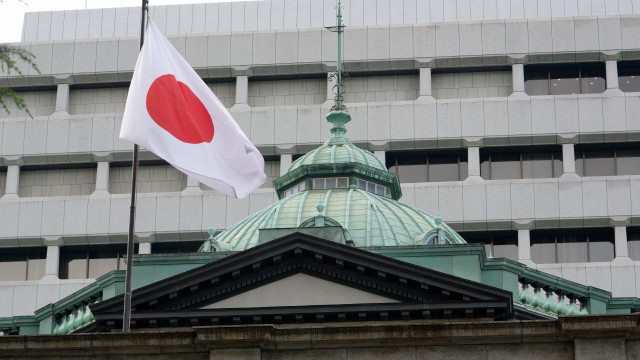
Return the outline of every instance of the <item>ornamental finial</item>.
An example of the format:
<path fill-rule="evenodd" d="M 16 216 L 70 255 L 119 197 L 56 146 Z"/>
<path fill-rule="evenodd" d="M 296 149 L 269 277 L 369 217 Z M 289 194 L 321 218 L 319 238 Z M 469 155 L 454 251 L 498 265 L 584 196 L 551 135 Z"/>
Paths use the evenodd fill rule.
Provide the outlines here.
<path fill-rule="evenodd" d="M 337 72 L 333 74 L 329 78 L 335 78 L 335 83 L 333 90 L 335 94 L 334 101 L 331 111 L 327 116 L 327 120 L 333 124 L 331 132 L 334 136 L 342 137 L 346 132 L 346 128 L 344 125 L 351 120 L 350 116 L 347 111 L 346 106 L 344 106 L 344 94 L 343 79 L 348 78 L 347 74 L 343 73 L 342 68 L 342 37 L 344 26 L 342 22 L 342 11 L 341 1 L 337 0 L 337 17 L 336 26 L 326 28 L 329 30 L 337 33 Z"/>

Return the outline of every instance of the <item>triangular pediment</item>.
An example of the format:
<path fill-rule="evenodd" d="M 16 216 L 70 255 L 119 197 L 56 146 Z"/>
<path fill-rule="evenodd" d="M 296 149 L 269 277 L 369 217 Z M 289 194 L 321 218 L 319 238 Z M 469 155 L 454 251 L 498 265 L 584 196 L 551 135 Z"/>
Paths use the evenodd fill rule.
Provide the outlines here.
<path fill-rule="evenodd" d="M 132 311 L 133 327 L 258 323 L 271 323 L 331 321 L 357 321 L 402 319 L 491 317 L 497 319 L 507 319 L 513 316 L 512 296 L 510 292 L 397 260 L 302 233 L 294 233 L 175 276 L 135 290 L 132 297 Z M 121 327 L 123 299 L 119 296 L 90 306 L 98 327 L 104 329 Z"/>
<path fill-rule="evenodd" d="M 397 303 L 397 300 L 364 291 L 302 273 L 298 273 L 288 277 L 242 293 L 238 295 L 204 306 L 200 309 L 250 308 L 269 307 L 333 305 L 381 303 Z"/>

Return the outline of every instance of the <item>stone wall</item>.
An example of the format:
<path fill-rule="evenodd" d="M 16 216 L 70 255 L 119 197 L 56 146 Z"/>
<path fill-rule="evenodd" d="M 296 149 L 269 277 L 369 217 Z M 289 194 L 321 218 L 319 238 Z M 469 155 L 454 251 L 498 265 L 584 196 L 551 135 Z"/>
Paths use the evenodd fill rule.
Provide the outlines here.
<path fill-rule="evenodd" d="M 72 115 L 77 114 L 91 114 L 114 113 L 123 113 L 128 93 L 128 87 L 118 87 L 114 88 L 79 89 L 70 89 L 68 113 Z"/>
<path fill-rule="evenodd" d="M 137 175 L 137 192 L 142 193 L 171 192 L 178 192 L 184 190 L 187 185 L 187 176 L 170 165 L 156 165 L 154 166 L 140 166 Z M 127 194 L 131 192 L 131 167 L 111 167 L 109 173 L 109 191 L 113 194 Z"/>
<path fill-rule="evenodd" d="M 434 98 L 439 99 L 483 98 L 492 97 L 508 97 L 512 92 L 512 75 L 511 71 L 490 71 L 486 72 L 470 72 L 432 74 L 432 88 Z"/>
<path fill-rule="evenodd" d="M 207 85 L 211 90 L 215 94 L 225 107 L 229 108 L 233 106 L 235 103 L 236 82 L 220 82 L 218 83 L 208 83 Z"/>
<path fill-rule="evenodd" d="M 419 81 L 419 75 L 398 75 L 396 76 L 381 76 L 353 77 L 345 81 L 346 94 L 345 97 L 345 102 L 352 103 L 381 102 L 414 100 L 418 97 Z"/>
<path fill-rule="evenodd" d="M 22 97 L 28 109 L 34 117 L 41 116 L 49 116 L 54 112 L 56 103 L 56 91 L 30 91 L 28 92 L 17 92 L 18 96 Z M 3 118 L 15 118 L 30 117 L 24 110 L 19 110 L 11 99 L 4 99 L 9 112 L 5 112 L 4 109 L 0 109 L 0 113 Z"/>
<path fill-rule="evenodd" d="M 248 104 L 253 107 L 274 106 L 302 105 L 321 104 L 326 100 L 326 79 L 322 78 L 318 79 L 275 80 L 271 81 L 250 81 L 248 92 Z"/>
<path fill-rule="evenodd" d="M 89 195 L 94 191 L 96 180 L 96 168 L 83 168 L 81 169 L 62 169 L 40 170 L 31 170 L 21 171 L 19 181 L 19 197 L 25 197 L 71 196 L 74 195 Z"/>
<path fill-rule="evenodd" d="M 403 322 L 399 321 L 381 322 L 295 324 L 286 326 L 267 324 L 228 327 L 224 326 L 163 329 L 148 329 L 144 332 L 22 336 L 0 336 L 0 352 L 13 359 L 31 359 L 45 357 L 84 359 L 185 359 L 265 360 L 286 359 L 377 360 L 412 359 L 416 360 L 465 359 L 559 359 L 636 359 L 640 354 L 640 333 L 637 329 L 639 314 L 624 315 L 576 316 L 546 321 L 518 321 L 498 322 L 479 320 L 467 322 L 429 321 Z"/>

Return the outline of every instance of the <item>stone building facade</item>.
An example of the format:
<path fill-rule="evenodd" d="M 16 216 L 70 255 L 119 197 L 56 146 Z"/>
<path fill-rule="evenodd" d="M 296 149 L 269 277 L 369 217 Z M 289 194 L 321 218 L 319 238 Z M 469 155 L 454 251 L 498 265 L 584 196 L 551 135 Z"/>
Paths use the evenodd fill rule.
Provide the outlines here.
<path fill-rule="evenodd" d="M 469 242 L 484 242 L 493 257 L 508 257 L 550 274 L 611 292 L 615 297 L 640 296 L 640 44 L 640 3 L 631 0 L 389 1 L 355 0 L 345 2 L 344 68 L 348 73 L 346 104 L 352 116 L 348 136 L 358 146 L 372 151 L 401 177 L 403 202 L 432 214 L 437 213 Z M 27 315 L 92 283 L 97 276 L 122 267 L 128 222 L 128 179 L 132 145 L 118 137 L 128 85 L 137 56 L 140 8 L 27 13 L 21 44 L 36 55 L 41 74 L 29 70 L 24 78 L 13 76 L 0 79 L 0 86 L 11 86 L 25 98 L 34 118 L 14 109 L 0 117 L 0 296 L 7 305 L 0 307 L 0 317 Z M 226 3 L 151 7 L 151 17 L 218 96 L 265 158 L 269 179 L 283 175 L 296 158 L 321 144 L 330 134 L 325 118 L 333 97 L 330 73 L 335 70 L 336 36 L 322 27 L 335 25 L 334 1 L 273 0 Z M 193 252 L 207 237 L 210 224 L 221 231 L 278 200 L 269 183 L 244 200 L 229 199 L 185 177 L 149 153 L 143 152 L 137 218 L 138 253 Z"/>

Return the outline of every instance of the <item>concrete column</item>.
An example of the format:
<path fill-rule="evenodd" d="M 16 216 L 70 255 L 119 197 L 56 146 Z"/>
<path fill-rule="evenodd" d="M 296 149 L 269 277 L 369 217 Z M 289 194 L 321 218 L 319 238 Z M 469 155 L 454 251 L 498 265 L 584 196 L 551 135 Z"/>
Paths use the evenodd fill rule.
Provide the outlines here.
<path fill-rule="evenodd" d="M 419 79 L 419 92 L 420 90 L 419 96 L 432 96 L 432 85 L 431 72 L 431 68 L 420 68 Z"/>
<path fill-rule="evenodd" d="M 386 152 L 383 150 L 375 150 L 374 153 L 382 162 L 386 167 Z"/>
<path fill-rule="evenodd" d="M 151 254 L 151 243 L 147 242 L 142 242 L 138 244 L 139 248 L 138 250 L 138 254 Z"/>
<path fill-rule="evenodd" d="M 104 161 L 105 162 L 98 162 L 97 166 L 96 181 L 95 190 L 96 192 L 100 191 L 109 192 L 109 170 L 110 170 L 108 162 Z"/>
<path fill-rule="evenodd" d="M 475 176 L 480 176 L 480 166 L 479 147 L 473 146 L 468 148 L 468 177 Z"/>
<path fill-rule="evenodd" d="M 607 60 L 606 63 L 606 88 L 609 89 L 618 89 L 619 87 L 618 76 L 617 61 L 615 60 Z"/>
<path fill-rule="evenodd" d="M 628 252 L 627 235 L 626 226 L 617 226 L 614 228 L 615 242 L 615 258 L 628 258 Z"/>
<path fill-rule="evenodd" d="M 51 246 L 47 246 L 47 250 L 45 266 L 45 278 L 53 279 L 53 278 L 57 279 L 59 276 L 60 249 L 56 244 Z"/>
<path fill-rule="evenodd" d="M 331 76 L 335 74 L 336 73 L 331 72 L 327 74 L 327 101 L 331 101 L 334 100 L 335 96 L 333 88 L 336 84 L 336 80 L 337 80 L 335 76 Z"/>
<path fill-rule="evenodd" d="M 202 190 L 200 186 L 200 182 L 196 179 L 188 175 L 187 180 L 187 184 L 186 188 L 182 190 L 182 194 L 188 194 L 193 195 L 198 194 L 202 194 Z"/>
<path fill-rule="evenodd" d="M 57 87 L 56 101 L 56 105 L 55 112 L 61 112 L 68 113 L 69 97 L 69 84 L 58 84 Z"/>
<path fill-rule="evenodd" d="M 512 64 L 512 81 L 513 93 L 525 93 L 525 88 L 524 73 L 523 64 Z"/>
<path fill-rule="evenodd" d="M 563 166 L 563 174 L 575 174 L 576 171 L 575 166 L 575 159 L 574 144 L 562 144 Z"/>
<path fill-rule="evenodd" d="M 280 157 L 280 176 L 284 175 L 292 163 L 292 154 L 281 154 Z"/>
<path fill-rule="evenodd" d="M 244 75 L 238 75 L 236 78 L 236 94 L 235 103 L 236 105 L 241 104 L 248 104 L 248 76 Z"/>
<path fill-rule="evenodd" d="M 5 188 L 5 195 L 9 194 L 18 195 L 19 187 L 19 179 L 20 169 L 18 165 L 9 165 L 7 169 L 6 181 Z"/>
<path fill-rule="evenodd" d="M 187 187 L 199 187 L 199 183 L 200 184 L 198 180 L 192 177 L 188 176 L 187 179 Z"/>
<path fill-rule="evenodd" d="M 531 262 L 530 230 L 527 229 L 523 230 L 518 230 L 518 261 L 524 261 Z"/>

